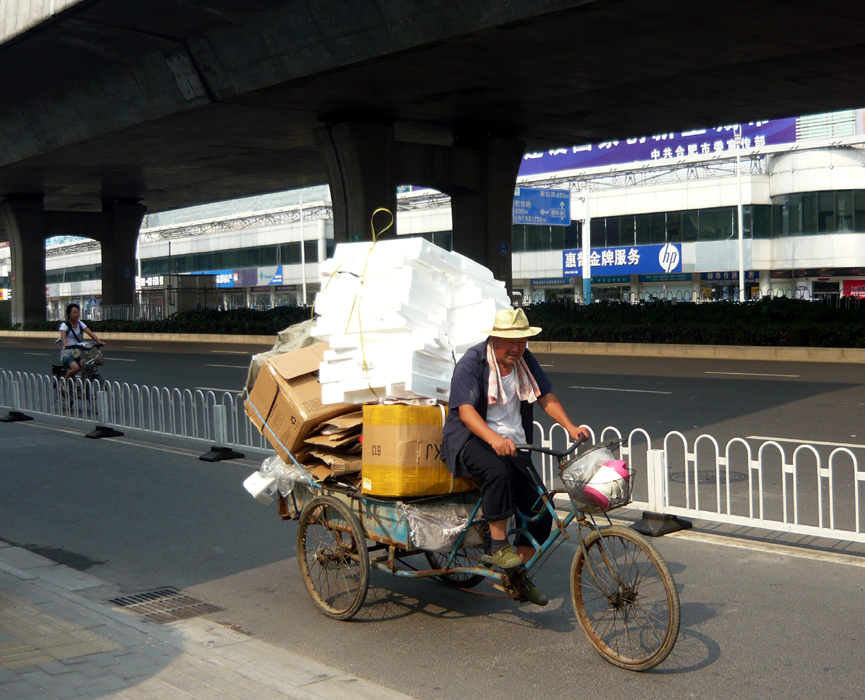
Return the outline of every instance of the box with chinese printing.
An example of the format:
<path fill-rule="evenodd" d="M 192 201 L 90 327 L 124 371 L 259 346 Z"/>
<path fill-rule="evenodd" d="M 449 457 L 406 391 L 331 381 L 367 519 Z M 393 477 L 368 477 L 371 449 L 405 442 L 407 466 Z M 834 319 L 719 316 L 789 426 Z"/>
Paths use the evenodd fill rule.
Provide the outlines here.
<path fill-rule="evenodd" d="M 318 380 L 319 367 L 323 354 L 329 347 L 325 342 L 314 345 L 268 359 L 262 367 L 245 403 L 245 411 L 258 430 L 267 438 L 271 445 L 284 460 L 289 460 L 288 452 L 293 452 L 302 445 L 304 438 L 319 424 L 323 421 L 358 409 L 354 404 L 336 404 L 324 405 L 321 400 L 321 387 Z"/>
<path fill-rule="evenodd" d="M 474 481 L 462 478 L 454 479 L 440 456 L 443 424 L 447 408 L 441 405 L 368 404 L 363 406 L 363 431 L 362 490 L 364 494 L 388 497 L 405 497 L 439 495 L 474 490 Z"/>

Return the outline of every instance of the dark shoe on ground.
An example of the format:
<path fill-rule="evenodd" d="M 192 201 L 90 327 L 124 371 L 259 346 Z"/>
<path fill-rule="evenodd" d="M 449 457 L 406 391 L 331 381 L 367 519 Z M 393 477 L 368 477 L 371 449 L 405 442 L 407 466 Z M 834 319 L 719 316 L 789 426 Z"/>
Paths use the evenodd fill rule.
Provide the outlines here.
<path fill-rule="evenodd" d="M 538 588 L 529 580 L 527 580 L 523 589 L 521 592 L 521 598 L 535 605 L 541 606 L 545 606 L 548 604 L 549 600 L 546 594 Z"/>
<path fill-rule="evenodd" d="M 483 561 L 504 570 L 517 568 L 523 564 L 522 559 L 509 545 L 492 554 L 483 556 Z"/>

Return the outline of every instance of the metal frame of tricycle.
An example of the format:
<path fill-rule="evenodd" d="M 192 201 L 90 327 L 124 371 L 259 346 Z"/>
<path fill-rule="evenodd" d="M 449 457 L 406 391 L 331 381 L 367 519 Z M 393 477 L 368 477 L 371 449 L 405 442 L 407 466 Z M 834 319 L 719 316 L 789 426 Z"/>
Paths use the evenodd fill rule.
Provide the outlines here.
<path fill-rule="evenodd" d="M 483 525 L 486 521 L 477 517 L 483 501 L 478 491 L 405 499 L 385 499 L 358 494 L 354 491 L 324 486 L 314 481 L 289 451 L 293 462 L 308 478 L 308 483 L 297 482 L 288 497 L 280 496 L 280 513 L 283 519 L 298 519 L 305 506 L 320 496 L 332 496 L 345 503 L 358 518 L 365 537 L 375 543 L 368 551 L 370 565 L 393 576 L 409 578 L 426 578 L 450 575 L 481 576 L 491 581 L 494 586 L 514 597 L 519 594 L 513 585 L 506 586 L 516 571 L 497 571 L 488 566 L 467 567 L 451 566 L 461 549 L 471 527 Z M 449 552 L 440 554 L 447 557 L 446 566 L 438 569 L 397 568 L 397 562 L 425 552 L 411 546 L 411 534 L 407 526 L 405 540 L 397 540 L 383 525 L 383 521 L 397 522 L 396 514 L 401 500 L 414 504 L 474 503 L 467 525 Z M 509 536 L 519 532 L 526 536 L 536 551 L 520 572 L 527 574 L 556 543 L 560 536 L 569 539 L 567 528 L 575 519 L 586 524 L 586 513 L 579 512 L 571 500 L 571 510 L 561 519 L 551 501 L 556 491 L 547 491 L 536 472 L 532 476 L 538 491 L 538 500 L 545 505 L 533 518 L 518 511 L 518 526 L 509 530 Z M 551 532 L 543 543 L 539 543 L 526 529 L 526 525 L 539 519 L 545 511 L 551 514 L 556 532 Z M 333 528 L 350 533 L 348 524 Z M 593 517 L 590 527 L 598 529 Z M 371 554 L 386 549 L 383 553 Z"/>

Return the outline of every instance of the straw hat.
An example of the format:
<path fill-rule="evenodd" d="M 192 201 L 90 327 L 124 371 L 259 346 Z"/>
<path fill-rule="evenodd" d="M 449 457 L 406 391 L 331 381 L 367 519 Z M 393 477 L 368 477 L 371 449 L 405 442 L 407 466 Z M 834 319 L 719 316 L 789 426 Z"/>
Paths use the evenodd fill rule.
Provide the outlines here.
<path fill-rule="evenodd" d="M 530 326 L 524 310 L 520 308 L 515 310 L 511 309 L 506 309 L 498 310 L 496 313 L 493 330 L 482 331 L 491 337 L 510 338 L 526 338 L 534 336 L 538 334 L 543 330 L 539 327 Z"/>

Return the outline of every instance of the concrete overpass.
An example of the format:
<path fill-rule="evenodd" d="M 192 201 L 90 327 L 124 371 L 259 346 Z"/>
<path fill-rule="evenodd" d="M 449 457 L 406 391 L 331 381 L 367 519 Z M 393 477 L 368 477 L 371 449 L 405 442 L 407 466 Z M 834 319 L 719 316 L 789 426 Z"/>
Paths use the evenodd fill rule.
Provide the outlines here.
<path fill-rule="evenodd" d="M 369 214 L 379 206 L 395 208 L 395 185 L 406 183 L 432 186 L 453 195 L 454 247 L 491 267 L 499 278 L 510 280 L 509 258 L 498 255 L 498 242 L 509 239 L 512 189 L 524 151 L 763 118 L 772 118 L 861 106 L 865 69 L 865 4 L 856 0 L 689 1 L 615 0 L 205 0 L 0 0 L 0 197 L 4 198 L 0 220 L 13 249 L 13 318 L 29 322 L 44 319 L 44 239 L 61 233 L 83 235 L 102 241 L 104 303 L 131 301 L 135 237 L 143 213 L 327 182 L 333 191 L 336 236 L 369 232 Z"/>

